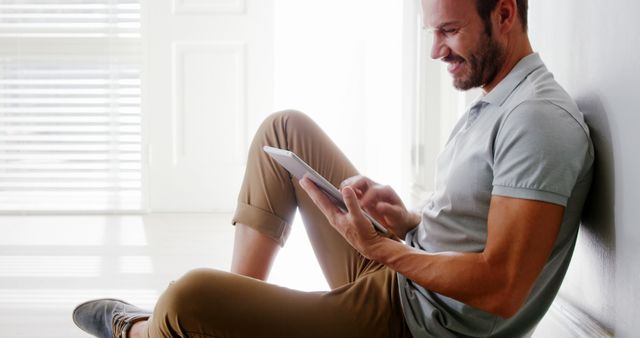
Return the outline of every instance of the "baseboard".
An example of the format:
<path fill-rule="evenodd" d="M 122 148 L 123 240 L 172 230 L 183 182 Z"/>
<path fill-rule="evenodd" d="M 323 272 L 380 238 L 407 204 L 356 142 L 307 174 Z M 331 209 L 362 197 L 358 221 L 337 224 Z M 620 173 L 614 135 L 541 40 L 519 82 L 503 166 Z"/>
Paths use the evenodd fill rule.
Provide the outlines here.
<path fill-rule="evenodd" d="M 615 337 L 597 321 L 579 309 L 558 296 L 552 305 L 547 315 L 533 336 L 536 337 L 582 337 L 605 338 Z"/>

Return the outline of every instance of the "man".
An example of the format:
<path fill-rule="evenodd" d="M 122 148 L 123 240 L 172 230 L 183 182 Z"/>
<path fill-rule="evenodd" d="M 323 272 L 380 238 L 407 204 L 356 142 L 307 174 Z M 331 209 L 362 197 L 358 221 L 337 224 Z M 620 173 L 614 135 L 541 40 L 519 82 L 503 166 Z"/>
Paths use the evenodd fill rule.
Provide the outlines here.
<path fill-rule="evenodd" d="M 345 157 L 314 123 L 301 113 L 287 112 L 272 115 L 260 128 L 251 146 L 246 174 L 233 222 L 237 226 L 231 274 L 212 270 L 194 270 L 171 285 L 159 300 L 152 315 L 129 304 L 114 300 L 90 301 L 74 310 L 74 320 L 82 329 L 102 337 L 191 336 L 214 337 L 515 337 L 529 335 L 552 302 L 565 274 L 575 242 L 581 210 L 590 185 L 593 151 L 587 127 L 576 105 L 552 78 L 537 54 L 533 53 L 527 35 L 527 0 L 422 0 L 425 25 L 434 31 L 432 57 L 448 63 L 454 86 L 462 90 L 481 86 L 483 94 L 457 124 L 439 160 L 436 190 L 419 216 L 407 210 L 393 190 L 360 176 Z M 304 293 L 264 283 L 279 246 L 284 244 L 296 208 L 300 211 L 316 255 L 332 290 L 328 292 Z M 291 149 L 336 185 L 340 183 L 348 212 L 339 209 L 306 178 L 298 182 L 261 150 L 263 145 Z M 399 240 L 379 235 L 362 213 L 361 207 L 382 222 Z"/>

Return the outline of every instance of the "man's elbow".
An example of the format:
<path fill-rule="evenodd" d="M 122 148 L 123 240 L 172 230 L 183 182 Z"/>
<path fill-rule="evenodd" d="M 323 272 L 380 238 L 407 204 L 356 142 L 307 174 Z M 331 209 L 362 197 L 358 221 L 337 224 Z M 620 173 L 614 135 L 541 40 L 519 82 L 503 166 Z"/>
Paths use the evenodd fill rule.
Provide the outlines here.
<path fill-rule="evenodd" d="M 519 290 L 515 290 L 512 288 L 505 288 L 499 292 L 499 294 L 494 297 L 494 301 L 490 307 L 489 312 L 498 316 L 504 319 L 508 319 L 516 315 L 523 306 L 527 300 L 528 292 L 523 292 Z"/>
<path fill-rule="evenodd" d="M 523 305 L 515 305 L 507 303 L 505 304 L 501 304 L 492 309 L 490 312 L 502 318 L 503 319 L 508 319 L 512 317 L 519 311 L 522 306 Z"/>

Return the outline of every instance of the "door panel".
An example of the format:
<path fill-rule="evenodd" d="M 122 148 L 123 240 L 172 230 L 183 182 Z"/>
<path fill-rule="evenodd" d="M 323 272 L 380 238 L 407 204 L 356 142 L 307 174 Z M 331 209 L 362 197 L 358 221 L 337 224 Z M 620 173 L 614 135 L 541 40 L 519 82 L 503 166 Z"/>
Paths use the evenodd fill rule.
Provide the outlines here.
<path fill-rule="evenodd" d="M 250 126 L 256 125 L 272 108 L 273 40 L 273 0 L 229 0 L 225 1 L 167 0 L 146 2 L 145 40 L 147 44 L 147 66 L 144 78 L 144 91 L 143 95 L 146 137 L 149 149 L 146 186 L 148 209 L 153 212 L 228 212 L 233 210 L 243 173 L 247 147 L 252 131 Z"/>

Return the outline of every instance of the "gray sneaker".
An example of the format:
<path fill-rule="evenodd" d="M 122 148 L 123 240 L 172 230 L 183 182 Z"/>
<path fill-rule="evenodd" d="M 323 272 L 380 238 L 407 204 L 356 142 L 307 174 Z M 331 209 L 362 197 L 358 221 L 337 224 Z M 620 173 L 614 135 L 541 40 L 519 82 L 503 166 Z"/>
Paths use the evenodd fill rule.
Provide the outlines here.
<path fill-rule="evenodd" d="M 151 316 L 151 312 L 146 310 L 141 309 L 123 301 L 115 299 L 99 299 L 86 302 L 79 305 L 73 310 L 73 322 L 81 329 L 97 337 L 104 338 L 114 338 L 126 337 L 127 332 L 135 322 L 147 319 Z"/>

